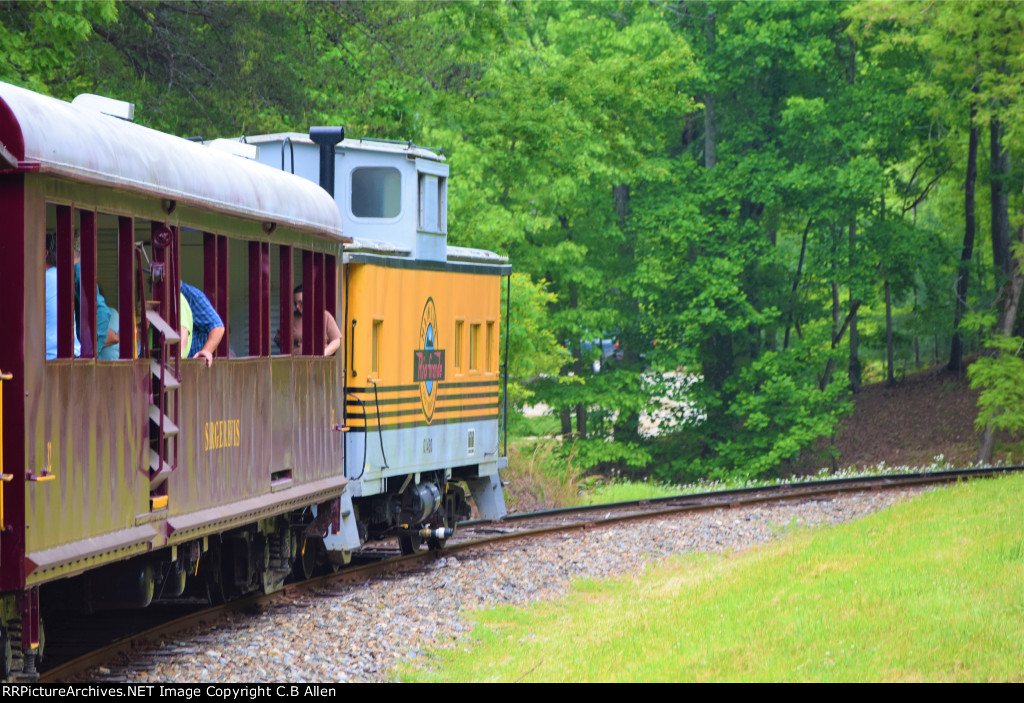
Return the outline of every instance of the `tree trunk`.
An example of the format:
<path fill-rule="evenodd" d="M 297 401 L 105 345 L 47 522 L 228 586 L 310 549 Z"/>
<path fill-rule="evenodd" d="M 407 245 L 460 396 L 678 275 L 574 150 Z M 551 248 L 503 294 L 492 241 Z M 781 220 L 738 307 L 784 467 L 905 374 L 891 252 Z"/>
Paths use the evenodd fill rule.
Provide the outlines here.
<path fill-rule="evenodd" d="M 833 334 L 837 331 L 842 319 L 842 313 L 839 292 L 839 285 L 837 281 L 833 280 L 831 284 L 833 319 Z M 835 275 L 836 263 L 833 259 L 833 275 Z"/>
<path fill-rule="evenodd" d="M 1003 279 L 1002 292 L 1006 294 L 1003 311 L 999 326 L 999 334 L 1010 335 L 1014 326 L 1022 279 L 1021 262 L 1011 259 L 1009 230 L 1007 181 L 1009 177 L 1010 161 L 1008 151 L 1004 150 L 1001 143 L 1001 123 L 993 118 L 990 123 L 990 180 L 993 262 L 997 271 L 1002 271 Z M 994 429 L 990 423 L 984 431 L 978 457 L 980 463 L 989 463 L 994 449 Z M 1019 231 L 1019 236 L 1024 236 L 1024 226 Z"/>
<path fill-rule="evenodd" d="M 838 237 L 838 231 L 834 226 L 832 232 L 831 285 L 832 307 L 833 324 L 832 335 L 835 340 L 842 323 L 845 327 L 850 322 L 851 316 L 847 315 L 846 322 L 843 322 L 843 316 L 840 299 L 838 277 L 838 266 L 837 255 L 838 245 L 837 241 Z"/>
<path fill-rule="evenodd" d="M 862 301 L 857 301 L 852 305 L 850 310 L 842 324 L 834 334 L 831 341 L 831 349 L 835 350 L 839 345 L 852 317 L 856 315 Z M 824 390 L 830 382 L 832 374 L 834 370 L 835 363 L 834 356 L 829 358 L 824 372 L 819 380 L 819 389 Z"/>
<path fill-rule="evenodd" d="M 576 403 L 575 408 L 577 436 L 584 439 L 587 435 L 587 411 L 585 403 Z M 572 366 L 575 376 L 579 378 L 583 375 L 582 348 L 582 344 L 578 342 L 573 345 L 573 350 L 574 360 Z M 575 303 L 575 296 L 573 296 L 573 302 Z M 572 308 L 576 308 L 575 304 L 573 304 Z"/>
<path fill-rule="evenodd" d="M 850 388 L 853 393 L 858 393 L 862 386 L 862 369 L 859 357 L 859 333 L 857 323 L 857 316 L 855 312 L 851 316 L 849 332 L 849 360 L 848 375 L 850 383 Z M 851 271 L 855 270 L 856 217 L 850 220 L 848 233 L 849 247 L 849 258 Z M 852 311 L 855 301 L 852 283 L 849 294 L 849 304 Z"/>
<path fill-rule="evenodd" d="M 895 382 L 894 378 L 893 363 L 894 356 L 893 347 L 893 333 L 892 322 L 891 301 L 890 282 L 886 279 L 884 283 L 884 288 L 886 312 L 886 336 L 887 358 L 887 385 L 892 386 Z"/>
<path fill-rule="evenodd" d="M 574 340 L 572 346 L 573 361 L 572 366 L 573 371 L 576 377 L 581 377 L 583 372 L 582 353 L 582 340 Z M 586 436 L 586 408 L 584 403 L 577 403 L 575 407 L 577 431 L 577 435 L 582 438 Z M 569 307 L 572 309 L 578 309 L 578 290 L 575 282 L 569 282 Z"/>
<path fill-rule="evenodd" d="M 956 289 L 956 302 L 950 358 L 948 368 L 954 371 L 961 371 L 963 367 L 963 341 L 959 331 L 959 326 L 966 308 L 971 260 L 973 256 L 973 249 L 976 229 L 975 210 L 975 186 L 977 175 L 977 157 L 979 130 L 974 124 L 978 106 L 973 102 L 970 107 L 971 128 L 969 138 L 969 146 L 965 184 L 965 230 Z"/>
<path fill-rule="evenodd" d="M 580 438 L 587 438 L 587 407 L 581 403 L 576 406 L 577 433 Z"/>
<path fill-rule="evenodd" d="M 809 231 L 812 221 L 809 219 L 803 234 L 797 270 L 795 275 L 791 293 L 789 324 L 787 324 L 784 337 L 783 349 L 788 349 L 790 341 L 790 325 L 795 323 L 799 335 L 799 322 L 796 315 L 797 299 L 797 292 L 805 259 Z"/>
<path fill-rule="evenodd" d="M 625 233 L 627 222 L 627 218 L 629 213 L 630 193 L 630 188 L 629 184 L 620 184 L 613 187 L 613 205 L 618 221 L 620 229 Z"/>
<path fill-rule="evenodd" d="M 914 339 L 915 368 L 919 369 L 921 367 L 920 350 L 920 341 L 918 336 L 915 332 Z M 918 319 L 919 312 L 918 307 L 918 292 L 915 286 L 914 293 L 914 302 L 913 311 L 915 320 Z"/>
<path fill-rule="evenodd" d="M 853 393 L 858 393 L 862 385 L 862 369 L 859 357 L 859 333 L 857 324 L 858 320 L 854 307 L 855 298 L 851 279 L 849 298 L 850 310 L 852 310 L 849 328 L 849 357 L 848 376 L 850 383 L 850 388 Z M 851 272 L 856 270 L 856 213 L 850 219 L 848 232 L 849 262 Z M 855 85 L 857 46 L 852 41 L 848 58 L 847 71 L 847 81 L 850 86 Z"/>
<path fill-rule="evenodd" d="M 715 96 L 712 88 L 708 88 L 702 97 L 705 107 L 705 126 L 704 157 L 705 167 L 710 170 L 717 164 L 717 136 L 715 110 Z M 706 54 L 709 59 L 713 56 L 716 42 L 716 12 L 712 11 L 707 18 L 705 26 Z"/>
<path fill-rule="evenodd" d="M 572 434 L 572 429 L 571 412 L 570 408 L 568 406 L 560 408 L 561 435 L 566 438 L 570 437 Z"/>
<path fill-rule="evenodd" d="M 1000 335 L 1008 336 L 1012 333 L 1016 319 L 1022 288 L 1024 288 L 1024 262 L 1019 258 L 1011 259 L 1011 273 L 1009 281 L 1003 286 L 1003 291 L 1006 295 L 998 331 Z M 984 464 L 990 464 L 994 447 L 994 427 L 989 423 L 984 431 L 982 441 L 979 449 L 978 462 Z M 1024 244 L 1024 224 L 1017 231 L 1017 239 Z"/>
<path fill-rule="evenodd" d="M 1010 174 L 1010 160 L 1008 151 L 1003 148 L 1001 142 L 1001 123 L 993 119 L 990 124 L 990 179 L 993 262 L 994 266 L 1009 279 L 1012 262 L 1010 252 L 1010 231 L 1009 227 L 1007 182 Z"/>
<path fill-rule="evenodd" d="M 620 347 L 623 357 L 620 363 L 624 367 L 636 369 L 636 373 L 641 373 L 640 364 L 640 350 L 644 343 L 638 327 L 640 312 L 636 297 L 631 295 L 625 309 L 625 321 Z M 630 210 L 630 184 L 621 184 L 613 187 L 613 205 L 620 229 L 625 235 L 626 245 L 621 248 L 621 256 L 626 260 L 632 261 L 636 258 L 633 241 L 627 232 L 628 218 Z M 638 412 L 625 412 L 621 411 L 613 427 L 613 432 L 616 440 L 630 441 L 639 438 L 640 416 Z"/>

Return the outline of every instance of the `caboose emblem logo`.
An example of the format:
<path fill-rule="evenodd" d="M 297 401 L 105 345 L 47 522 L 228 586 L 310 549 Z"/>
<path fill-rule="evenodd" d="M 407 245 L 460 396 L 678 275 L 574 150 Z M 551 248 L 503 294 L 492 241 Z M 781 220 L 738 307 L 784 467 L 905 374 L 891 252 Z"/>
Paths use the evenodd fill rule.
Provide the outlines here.
<path fill-rule="evenodd" d="M 445 364 L 444 350 L 438 348 L 437 332 L 438 327 L 436 310 L 432 298 L 428 298 L 422 313 L 419 336 L 419 349 L 414 350 L 414 381 L 419 384 L 420 400 L 427 423 L 431 422 L 437 398 L 440 381 L 444 380 Z"/>

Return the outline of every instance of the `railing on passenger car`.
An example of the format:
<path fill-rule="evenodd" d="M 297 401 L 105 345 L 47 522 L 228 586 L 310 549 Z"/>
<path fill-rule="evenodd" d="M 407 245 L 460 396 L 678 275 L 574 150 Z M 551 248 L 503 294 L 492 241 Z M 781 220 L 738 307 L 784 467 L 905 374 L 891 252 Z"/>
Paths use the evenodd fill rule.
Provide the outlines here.
<path fill-rule="evenodd" d="M 3 447 L 3 382 L 13 379 L 13 375 L 9 373 L 4 373 L 0 369 L 0 534 L 4 529 L 4 484 L 13 479 L 13 474 L 9 474 L 4 471 L 3 456 L 4 456 Z"/>

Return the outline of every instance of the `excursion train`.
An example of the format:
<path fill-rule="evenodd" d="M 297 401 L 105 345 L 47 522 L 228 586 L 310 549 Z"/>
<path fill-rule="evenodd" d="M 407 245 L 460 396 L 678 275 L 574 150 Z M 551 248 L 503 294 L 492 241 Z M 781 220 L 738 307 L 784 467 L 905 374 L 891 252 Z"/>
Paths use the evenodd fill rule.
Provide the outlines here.
<path fill-rule="evenodd" d="M 403 142 L 345 138 L 340 127 L 208 142 L 171 136 L 134 123 L 132 105 L 86 94 L 69 103 L 0 82 L 0 528 L 0 673 L 5 681 L 35 679 L 45 644 L 43 616 L 59 607 L 86 611 L 146 607 L 151 601 L 196 596 L 214 601 L 281 588 L 286 578 L 342 565 L 368 540 L 397 539 L 403 553 L 442 546 L 475 505 L 480 517 L 497 519 L 506 513 L 499 472 L 507 464 L 500 447 L 504 431 L 501 286 L 512 271 L 507 259 L 492 252 L 447 245 L 448 166 L 441 151 Z M 194 314 L 184 293 L 203 296 Z M 196 350 L 202 332 L 210 358 Z"/>

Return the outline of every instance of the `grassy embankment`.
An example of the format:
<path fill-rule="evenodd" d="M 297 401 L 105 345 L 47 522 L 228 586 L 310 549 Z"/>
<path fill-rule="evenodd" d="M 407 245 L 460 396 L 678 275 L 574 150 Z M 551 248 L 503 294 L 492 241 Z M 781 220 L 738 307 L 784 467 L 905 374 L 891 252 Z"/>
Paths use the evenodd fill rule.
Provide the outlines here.
<path fill-rule="evenodd" d="M 527 681 L 1024 681 L 1024 475 L 966 484 L 934 492 L 856 522 L 830 528 L 796 529 L 780 543 L 724 557 L 701 556 L 671 561 L 634 578 L 579 583 L 568 598 L 527 608 L 501 608 L 472 615 L 479 623 L 470 640 L 427 656 L 427 670 L 409 666 L 401 672 L 401 680 Z"/>

